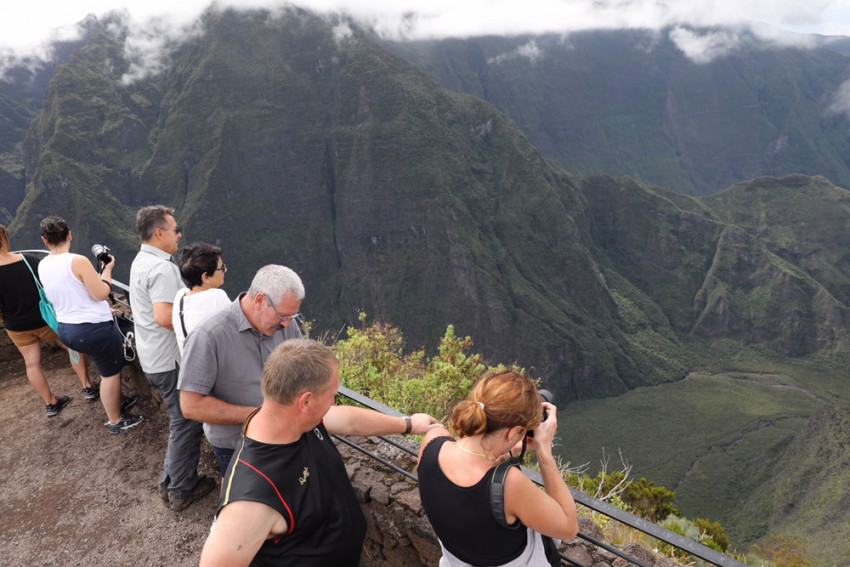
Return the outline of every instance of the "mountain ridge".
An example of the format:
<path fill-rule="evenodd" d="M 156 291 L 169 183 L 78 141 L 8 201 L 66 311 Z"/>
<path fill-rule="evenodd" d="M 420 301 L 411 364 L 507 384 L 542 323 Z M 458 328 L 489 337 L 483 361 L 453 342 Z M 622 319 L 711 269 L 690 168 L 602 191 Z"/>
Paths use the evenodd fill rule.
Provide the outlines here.
<path fill-rule="evenodd" d="M 27 190 L 11 226 L 15 248 L 40 247 L 37 224 L 47 213 L 65 216 L 74 234 L 75 251 L 84 254 L 95 241 L 107 244 L 117 254 L 116 278 L 125 278 L 139 242 L 133 228 L 136 209 L 153 201 L 175 207 L 187 241 L 206 240 L 223 247 L 230 295 L 246 287 L 258 265 L 283 262 L 301 274 L 307 289 L 304 311 L 316 330 L 342 329 L 365 311 L 369 317 L 400 325 L 409 345 L 433 348 L 449 323 L 492 363 L 519 363 L 556 393 L 560 403 L 622 394 L 653 386 L 680 385 L 694 369 L 749 365 L 746 352 L 827 367 L 845 365 L 850 354 L 848 193 L 822 176 L 753 177 L 709 196 L 694 196 L 614 175 L 577 176 L 549 160 L 517 123 L 483 98 L 447 90 L 436 79 L 351 26 L 294 10 L 278 19 L 265 12 L 210 11 L 204 18 L 205 31 L 173 51 L 171 67 L 161 74 L 129 84 L 121 81 L 128 67 L 120 37 L 101 29 L 57 68 L 21 148 Z M 770 463 L 785 458 L 789 446 L 771 440 Z M 831 396 L 846 396 L 846 385 L 829 383 Z M 766 518 L 759 530 L 744 532 L 758 538 L 774 520 Z M 790 422 L 768 416 L 782 434 Z M 691 494 L 703 495 L 707 487 L 688 484 Z M 755 499 L 744 508 L 749 512 L 766 501 Z M 803 411 L 794 424 L 811 417 Z"/>

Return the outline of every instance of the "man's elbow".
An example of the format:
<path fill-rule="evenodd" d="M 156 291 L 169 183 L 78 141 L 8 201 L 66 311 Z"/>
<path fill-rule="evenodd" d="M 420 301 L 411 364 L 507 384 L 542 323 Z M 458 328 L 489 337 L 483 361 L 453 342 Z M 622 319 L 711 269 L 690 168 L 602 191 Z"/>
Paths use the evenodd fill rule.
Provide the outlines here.
<path fill-rule="evenodd" d="M 190 393 L 180 391 L 180 407 L 184 417 L 191 420 L 201 421 L 195 396 Z"/>

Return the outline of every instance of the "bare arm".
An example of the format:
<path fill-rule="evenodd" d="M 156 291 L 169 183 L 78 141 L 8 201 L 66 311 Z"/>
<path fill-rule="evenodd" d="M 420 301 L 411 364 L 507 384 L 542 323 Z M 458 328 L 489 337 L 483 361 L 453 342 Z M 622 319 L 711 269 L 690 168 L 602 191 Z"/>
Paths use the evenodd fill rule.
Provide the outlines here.
<path fill-rule="evenodd" d="M 272 535 L 286 533 L 287 523 L 279 513 L 265 504 L 247 501 L 237 501 L 226 505 L 221 511 L 208 536 L 200 557 L 200 567 L 248 567 L 265 540 Z"/>
<path fill-rule="evenodd" d="M 572 493 L 565 483 L 552 452 L 551 443 L 557 428 L 557 409 L 553 404 L 543 403 L 548 410 L 548 417 L 535 431 L 534 437 L 530 439 L 531 446 L 535 451 L 545 491 L 541 491 L 522 471 L 512 467 L 505 480 L 505 505 L 506 519 L 510 522 L 517 517 L 527 526 L 545 535 L 561 539 L 572 539 L 578 532 L 577 513 Z"/>
<path fill-rule="evenodd" d="M 172 322 L 172 317 L 173 303 L 154 303 L 153 305 L 154 321 L 160 326 L 172 331 L 174 330 Z"/>
<path fill-rule="evenodd" d="M 332 406 L 324 416 L 323 421 L 329 433 L 334 434 L 367 436 L 376 435 L 400 434 L 406 431 L 406 420 L 402 417 L 392 416 L 368 409 L 350 406 Z M 426 414 L 417 413 L 410 416 L 412 427 L 410 434 L 424 434 L 432 424 L 437 423 L 436 419 Z"/>
<path fill-rule="evenodd" d="M 82 256 L 76 255 L 72 261 L 72 271 L 80 280 L 84 285 L 92 298 L 99 301 L 107 299 L 112 290 L 110 285 L 102 280 L 105 279 L 111 281 L 112 277 L 112 271 L 115 263 L 114 259 L 105 266 L 102 274 L 98 274 L 94 267 L 88 259 Z"/>
<path fill-rule="evenodd" d="M 187 390 L 180 390 L 180 405 L 184 417 L 201 422 L 223 425 L 241 425 L 252 411 L 257 409 L 253 407 L 231 404 L 214 397 Z"/>

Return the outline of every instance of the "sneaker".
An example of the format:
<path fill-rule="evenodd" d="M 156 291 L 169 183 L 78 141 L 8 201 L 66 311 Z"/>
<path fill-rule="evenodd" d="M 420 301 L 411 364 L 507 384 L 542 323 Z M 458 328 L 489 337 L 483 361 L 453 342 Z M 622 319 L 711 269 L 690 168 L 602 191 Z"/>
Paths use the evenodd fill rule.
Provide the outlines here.
<path fill-rule="evenodd" d="M 121 411 L 123 416 L 124 412 L 135 405 L 139 397 L 135 395 L 129 395 L 131 396 L 124 395 L 122 400 Z"/>
<path fill-rule="evenodd" d="M 203 475 L 199 477 L 198 482 L 190 494 L 186 497 L 181 499 L 175 498 L 170 494 L 171 509 L 175 511 L 182 511 L 192 503 L 202 498 L 212 491 L 216 484 L 215 478 Z"/>
<path fill-rule="evenodd" d="M 122 415 L 122 416 L 117 423 L 106 422 L 105 424 L 108 428 L 110 434 L 118 434 L 125 430 L 132 428 L 140 424 L 144 419 L 142 415 Z"/>
<path fill-rule="evenodd" d="M 90 401 L 94 401 L 98 399 L 100 395 L 99 388 L 99 384 L 93 383 L 92 386 L 84 388 L 82 390 L 85 400 Z"/>
<path fill-rule="evenodd" d="M 46 404 L 46 414 L 48 418 L 54 417 L 58 415 L 60 411 L 70 403 L 71 398 L 67 396 L 56 396 L 56 404 Z"/>

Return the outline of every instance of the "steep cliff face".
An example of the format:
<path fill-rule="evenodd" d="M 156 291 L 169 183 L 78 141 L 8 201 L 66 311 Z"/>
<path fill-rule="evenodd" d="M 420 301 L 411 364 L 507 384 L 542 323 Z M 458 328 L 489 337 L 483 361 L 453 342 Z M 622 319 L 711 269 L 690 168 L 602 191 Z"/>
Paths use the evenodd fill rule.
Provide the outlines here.
<path fill-rule="evenodd" d="M 709 195 L 743 179 L 799 173 L 824 175 L 842 187 L 850 187 L 850 171 L 845 157 L 848 153 L 847 116 L 829 110 L 840 85 L 850 77 L 850 62 L 844 53 L 825 48 L 795 49 L 768 45 L 750 36 L 728 53 L 708 61 L 691 61 L 671 37 L 670 30 L 651 31 L 639 29 L 508 37 L 493 36 L 414 42 L 387 42 L 388 47 L 424 68 L 449 89 L 473 94 L 489 101 L 514 120 L 546 157 L 580 175 L 626 175 L 685 194 Z"/>
<path fill-rule="evenodd" d="M 847 349 L 845 312 L 848 266 L 825 230 L 796 245 L 779 207 L 804 193 L 811 197 L 810 211 L 834 207 L 831 228 L 844 235 L 847 211 L 840 197 L 844 192 L 819 179 L 758 180 L 711 200 L 685 197 L 620 178 L 576 178 L 545 161 L 512 121 L 482 99 L 443 90 L 433 79 L 341 21 L 330 21 L 293 9 L 286 13 L 211 11 L 204 20 L 204 33 L 175 49 L 169 71 L 126 86 L 121 80 L 128 68 L 119 36 L 97 34 L 57 71 L 25 144 L 27 169 L 33 172 L 27 195 L 12 226 L 16 247 L 38 247 L 37 222 L 51 212 L 65 216 L 75 234 L 75 251 L 85 253 L 94 242 L 106 242 L 117 254 L 116 276 L 125 279 L 137 244 L 133 219 L 138 206 L 153 203 L 174 205 L 187 242 L 205 240 L 222 246 L 229 269 L 226 286 L 231 295 L 246 288 L 257 267 L 267 263 L 288 264 L 303 276 L 308 291 L 304 311 L 320 330 L 340 328 L 364 309 L 370 317 L 399 324 L 411 344 L 433 348 L 450 323 L 493 363 L 519 363 L 564 398 L 613 395 L 629 388 L 681 378 L 694 360 L 684 342 L 694 335 L 764 343 L 789 356 L 820 352 L 842 358 Z M 765 226 L 735 211 L 777 208 Z M 795 324 L 778 325 L 791 305 Z"/>
<path fill-rule="evenodd" d="M 258 266 L 271 262 L 288 264 L 302 275 L 309 291 L 305 311 L 323 328 L 338 328 L 362 309 L 376 318 L 400 322 L 412 343 L 433 345 L 451 322 L 494 360 L 519 363 L 556 380 L 555 389 L 572 390 L 574 395 L 624 390 L 622 374 L 635 384 L 639 373 L 624 346 L 607 338 L 616 331 L 606 290 L 574 220 L 581 202 L 565 176 L 545 163 L 512 122 L 484 101 L 444 91 L 422 72 L 355 33 L 344 34 L 323 20 L 297 12 L 277 20 L 264 13 L 226 13 L 209 16 L 207 32 L 177 54 L 173 71 L 151 83 L 121 87 L 119 80 L 126 67 L 117 42 L 100 35 L 58 72 L 27 145 L 35 173 L 24 208 L 15 223 L 17 241 L 35 241 L 37 221 L 50 211 L 66 216 L 83 251 L 95 241 L 106 240 L 118 254 L 119 272 L 124 271 L 135 248 L 132 217 L 137 207 L 154 201 L 175 205 L 187 240 L 210 240 L 222 246 L 229 266 L 228 285 L 232 291 L 244 289 Z M 603 361 L 587 356 L 588 345 L 605 356 Z M 585 337 L 578 328 L 594 327 Z"/>
<path fill-rule="evenodd" d="M 847 241 L 850 230 L 850 194 L 821 178 L 790 176 L 781 179 L 762 178 L 743 183 L 712 197 L 695 199 L 608 178 L 592 178 L 585 181 L 594 222 L 590 235 L 596 245 L 594 257 L 604 266 L 606 260 L 629 282 L 650 298 L 673 328 L 681 333 L 712 338 L 731 338 L 747 344 L 763 344 L 784 355 L 801 357 L 819 352 L 843 361 L 850 355 L 848 330 Z"/>

